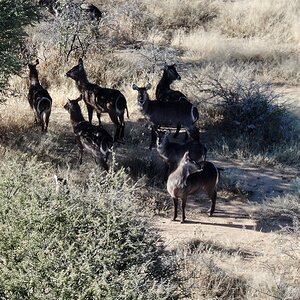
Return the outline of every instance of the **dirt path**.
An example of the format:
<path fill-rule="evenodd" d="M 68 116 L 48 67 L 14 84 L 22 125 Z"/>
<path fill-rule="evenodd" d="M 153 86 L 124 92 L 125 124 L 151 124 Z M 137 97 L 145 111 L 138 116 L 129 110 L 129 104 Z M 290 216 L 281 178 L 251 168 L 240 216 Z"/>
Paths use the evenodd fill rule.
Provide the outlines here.
<path fill-rule="evenodd" d="M 260 168 L 243 164 L 237 161 L 226 161 L 215 160 L 215 164 L 223 166 L 229 174 L 231 170 L 240 170 L 236 174 L 236 179 L 246 188 L 249 193 L 248 200 L 233 198 L 232 195 L 228 196 L 223 190 L 219 192 L 217 201 L 216 210 L 213 217 L 208 217 L 207 212 L 211 203 L 204 194 L 198 195 L 205 200 L 199 202 L 199 197 L 193 197 L 188 200 L 186 211 L 187 222 L 183 224 L 180 223 L 180 212 L 178 221 L 171 221 L 172 214 L 167 218 L 155 217 L 154 226 L 158 228 L 167 247 L 172 248 L 179 244 L 187 243 L 196 238 L 217 240 L 226 244 L 237 243 L 242 247 L 259 241 L 266 238 L 268 234 L 262 234 L 262 231 L 268 232 L 269 228 L 261 228 L 256 219 L 257 212 L 260 208 L 262 203 L 267 197 L 280 195 L 288 192 L 292 190 L 292 179 L 296 178 L 297 174 L 297 170 L 293 169 L 289 169 L 281 172 L 275 171 L 271 168 Z"/>
<path fill-rule="evenodd" d="M 216 211 L 213 217 L 208 217 L 204 211 L 201 212 L 200 205 L 195 199 L 190 199 L 187 205 L 186 213 L 187 217 L 187 221 L 184 225 L 177 221 L 175 222 L 171 221 L 171 214 L 169 218 L 156 217 L 154 221 L 154 226 L 157 227 L 167 247 L 172 248 L 179 244 L 187 243 L 196 238 L 216 240 L 226 244 L 238 244 L 243 247 L 257 248 L 260 244 L 265 249 L 271 246 L 274 239 L 274 234 L 270 232 L 263 233 L 262 231 L 269 231 L 268 228 L 261 228 L 257 223 L 255 216 L 263 201 L 269 197 L 281 195 L 292 190 L 292 180 L 300 176 L 300 170 L 293 168 L 286 168 L 283 170 L 277 170 L 271 167 L 259 167 L 248 164 L 238 160 L 218 159 L 211 159 L 215 164 L 225 169 L 228 176 L 232 176 L 248 193 L 247 197 L 248 201 L 241 202 L 241 199 L 230 200 L 220 193 L 217 202 Z M 300 120 L 300 87 L 283 87 L 275 90 L 283 95 L 282 101 L 290 105 L 289 108 Z M 206 203 L 207 210 L 210 203 Z"/>

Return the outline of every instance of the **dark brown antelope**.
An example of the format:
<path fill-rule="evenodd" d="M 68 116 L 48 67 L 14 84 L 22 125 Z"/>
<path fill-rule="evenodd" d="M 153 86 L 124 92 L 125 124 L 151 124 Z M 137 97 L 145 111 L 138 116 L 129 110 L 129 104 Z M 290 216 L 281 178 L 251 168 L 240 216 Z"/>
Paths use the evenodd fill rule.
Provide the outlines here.
<path fill-rule="evenodd" d="M 107 162 L 110 151 L 113 144 L 113 139 L 109 133 L 105 129 L 100 126 L 95 126 L 86 121 L 85 120 L 82 114 L 81 109 L 78 103 L 79 99 L 74 100 L 68 100 L 64 107 L 69 113 L 75 136 L 78 144 L 79 150 L 79 163 L 82 164 L 82 156 L 84 147 L 88 152 L 90 152 L 95 159 L 96 163 L 105 170 L 108 171 L 108 167 Z"/>
<path fill-rule="evenodd" d="M 66 73 L 66 76 L 71 78 L 76 81 L 76 85 L 81 94 L 81 97 L 84 101 L 87 107 L 88 113 L 88 117 L 90 124 L 92 121 L 93 110 L 96 110 L 99 122 L 101 125 L 101 120 L 100 118 L 102 113 L 108 113 L 112 122 L 114 123 L 115 127 L 115 131 L 114 140 L 116 141 L 124 137 L 125 124 L 124 119 L 124 114 L 126 109 L 127 113 L 127 117 L 129 118 L 126 100 L 124 96 L 120 91 L 115 89 L 103 88 L 95 84 L 90 83 L 87 78 L 87 75 L 84 68 L 82 59 L 80 57 L 79 63 Z"/>
<path fill-rule="evenodd" d="M 151 84 L 149 82 L 146 87 L 139 87 L 135 84 L 131 87 L 138 92 L 138 98 L 137 96 L 138 104 L 142 112 L 148 120 L 152 123 L 151 134 L 151 142 L 150 149 L 155 146 L 157 129 L 161 126 L 166 127 L 177 127 L 176 132 L 173 137 L 177 136 L 181 127 L 182 126 L 186 128 L 187 132 L 193 140 L 198 141 L 199 139 L 199 131 L 196 125 L 196 123 L 199 118 L 199 113 L 197 107 L 187 101 L 166 102 L 162 101 L 150 101 L 149 95 L 147 91 L 151 88 Z"/>
<path fill-rule="evenodd" d="M 34 113 L 35 118 L 35 122 L 40 125 L 41 125 L 42 131 L 47 131 L 51 112 L 52 103 L 52 99 L 49 94 L 47 90 L 43 88 L 39 81 L 38 74 L 36 67 L 40 62 L 37 58 L 35 64 L 28 64 L 29 72 L 29 86 L 28 101 Z"/>
<path fill-rule="evenodd" d="M 193 162 L 190 158 L 188 152 L 186 152 L 180 162 L 176 170 L 170 174 L 167 183 L 167 189 L 173 200 L 174 206 L 174 215 L 173 220 L 176 221 L 177 215 L 178 199 L 181 198 L 182 202 L 182 213 L 181 224 L 186 220 L 185 211 L 186 203 L 188 196 L 193 195 L 197 193 L 201 190 L 205 191 L 211 200 L 212 202 L 210 212 L 210 217 L 214 213 L 217 195 L 216 187 L 218 182 L 219 172 L 212 162 L 205 161 L 198 163 Z"/>
<path fill-rule="evenodd" d="M 203 144 L 198 141 L 191 141 L 184 143 L 179 143 L 170 141 L 170 131 L 168 130 L 162 135 L 158 133 L 157 142 L 157 151 L 164 161 L 166 165 L 165 174 L 165 179 L 167 179 L 167 176 L 176 169 L 178 165 L 184 154 L 188 151 L 191 159 L 196 162 L 206 161 L 207 149 Z"/>
<path fill-rule="evenodd" d="M 164 66 L 162 78 L 160 80 L 156 88 L 156 99 L 159 101 L 176 101 L 187 100 L 187 98 L 184 94 L 179 91 L 171 89 L 170 85 L 171 85 L 173 81 L 177 80 L 181 80 L 181 76 L 178 73 L 176 69 L 176 64 L 169 65 L 165 63 Z"/>
<path fill-rule="evenodd" d="M 101 19 L 103 15 L 101 11 L 94 5 L 89 3 L 84 3 L 80 6 L 82 10 L 86 11 L 89 17 L 92 21 L 97 21 L 98 23 Z"/>
<path fill-rule="evenodd" d="M 68 11 L 78 11 L 80 14 L 81 10 L 84 14 L 84 17 L 86 17 L 92 21 L 95 21 L 100 22 L 100 21 L 102 17 L 102 13 L 95 5 L 88 3 L 82 2 L 84 3 L 75 3 L 72 1 L 65 3 L 61 1 L 53 0 L 39 0 L 38 3 L 39 5 L 44 7 L 53 15 L 57 17 L 58 16 L 63 12 Z"/>

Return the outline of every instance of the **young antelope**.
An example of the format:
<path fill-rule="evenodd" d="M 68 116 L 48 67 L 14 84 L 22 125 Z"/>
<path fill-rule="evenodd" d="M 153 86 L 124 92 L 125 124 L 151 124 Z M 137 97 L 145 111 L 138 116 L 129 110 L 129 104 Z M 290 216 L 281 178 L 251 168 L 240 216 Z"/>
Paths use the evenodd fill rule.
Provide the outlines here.
<path fill-rule="evenodd" d="M 36 67 L 40 63 L 37 58 L 35 64 L 28 64 L 29 72 L 29 84 L 28 101 L 32 110 L 33 110 L 35 118 L 35 122 L 41 126 L 42 131 L 47 131 L 51 112 L 52 103 L 52 99 L 49 94 L 47 90 L 40 84 Z"/>
<path fill-rule="evenodd" d="M 211 200 L 212 202 L 210 212 L 210 217 L 214 213 L 216 202 L 217 194 L 216 187 L 218 182 L 219 176 L 219 172 L 212 162 L 204 161 L 197 164 L 190 159 L 188 151 L 186 152 L 180 162 L 176 170 L 172 173 L 170 175 L 167 182 L 167 189 L 173 200 L 174 206 L 174 215 L 173 220 L 176 221 L 177 215 L 178 199 L 181 198 L 182 202 L 182 213 L 181 224 L 186 220 L 185 211 L 186 203 L 188 196 L 193 195 L 197 193 L 201 190 L 205 191 Z"/>
<path fill-rule="evenodd" d="M 69 112 L 72 125 L 79 149 L 79 162 L 81 165 L 82 161 L 83 149 L 86 149 L 94 158 L 97 164 L 105 170 L 108 171 L 108 166 L 107 162 L 113 143 L 113 139 L 109 133 L 105 129 L 100 126 L 95 126 L 84 120 L 80 107 L 78 103 L 78 99 L 74 100 L 70 100 L 65 104 L 64 108 Z"/>

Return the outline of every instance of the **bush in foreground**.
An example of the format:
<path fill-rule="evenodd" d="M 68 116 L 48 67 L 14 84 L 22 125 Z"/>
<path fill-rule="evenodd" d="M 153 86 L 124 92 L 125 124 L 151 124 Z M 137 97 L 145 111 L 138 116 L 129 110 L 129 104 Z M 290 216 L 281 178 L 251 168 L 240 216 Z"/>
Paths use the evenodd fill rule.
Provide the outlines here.
<path fill-rule="evenodd" d="M 45 165 L 32 161 L 24 162 L 20 161 L 4 161 L 0 166 L 0 269 L 0 299 L 175 299 L 174 287 L 168 278 L 172 278 L 165 263 L 163 249 L 157 245 L 157 236 L 141 218 L 134 202 L 134 187 L 129 183 L 126 175 L 121 171 L 109 174 L 105 177 L 93 173 L 82 188 L 69 184 L 70 193 L 63 190 L 56 192 L 52 179 L 52 175 Z"/>

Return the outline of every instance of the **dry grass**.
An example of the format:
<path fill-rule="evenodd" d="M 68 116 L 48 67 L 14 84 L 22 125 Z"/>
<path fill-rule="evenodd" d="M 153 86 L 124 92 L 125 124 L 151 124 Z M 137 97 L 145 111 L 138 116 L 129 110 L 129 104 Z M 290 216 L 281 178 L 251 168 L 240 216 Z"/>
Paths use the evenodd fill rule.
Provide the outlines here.
<path fill-rule="evenodd" d="M 299 237 L 279 237 L 274 235 L 268 238 L 272 239 L 272 249 L 266 244 L 260 247 L 254 248 L 242 246 L 237 243 L 228 245 L 224 240 L 220 241 L 212 241 L 203 236 L 202 238 L 193 240 L 188 244 L 179 246 L 174 252 L 174 259 L 179 266 L 182 276 L 187 280 L 183 283 L 186 289 L 191 288 L 192 292 L 188 299 L 280 299 L 298 299 L 300 294 L 298 273 L 299 269 Z"/>

